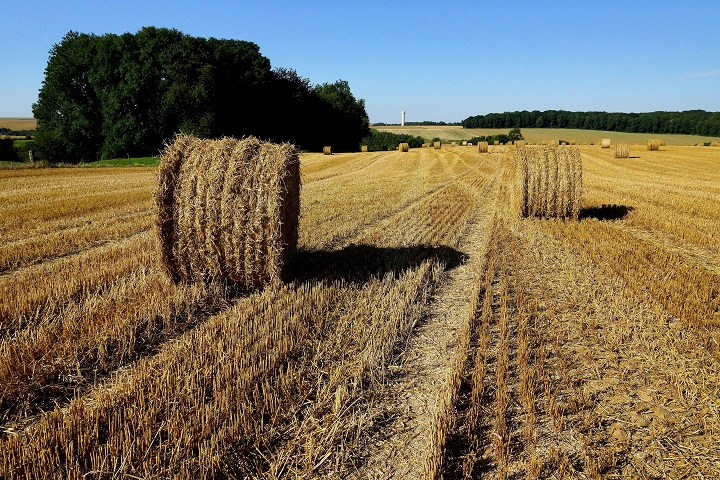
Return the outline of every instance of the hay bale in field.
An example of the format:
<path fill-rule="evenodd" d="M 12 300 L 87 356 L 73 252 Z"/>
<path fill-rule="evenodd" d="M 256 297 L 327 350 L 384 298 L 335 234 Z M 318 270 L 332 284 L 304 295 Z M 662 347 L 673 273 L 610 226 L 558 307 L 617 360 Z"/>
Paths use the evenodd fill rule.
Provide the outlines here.
<path fill-rule="evenodd" d="M 720 147 L 720 142 L 714 141 L 710 143 L 710 146 L 713 147 Z"/>
<path fill-rule="evenodd" d="M 497 140 L 495 140 L 493 144 L 494 145 L 496 146 L 500 144 L 501 143 Z"/>
<path fill-rule="evenodd" d="M 601 139 L 600 144 L 601 148 L 610 148 L 611 144 L 611 140 L 609 139 Z"/>
<path fill-rule="evenodd" d="M 666 146 L 666 142 L 664 140 L 660 140 L 660 146 L 662 147 Z"/>
<path fill-rule="evenodd" d="M 422 148 L 426 148 L 430 146 L 430 144 L 428 143 L 423 143 L 422 146 Z"/>
<path fill-rule="evenodd" d="M 576 140 L 570 140 L 570 145 L 572 146 L 576 145 Z"/>
<path fill-rule="evenodd" d="M 646 140 L 646 149 L 649 151 L 658 151 L 660 147 L 660 141 L 658 140 Z"/>
<path fill-rule="evenodd" d="M 617 143 L 619 144 L 615 144 L 615 158 L 629 158 L 629 144 L 627 143 Z"/>
<path fill-rule="evenodd" d="M 398 147 L 398 150 L 401 152 L 408 152 L 409 150 L 409 144 L 407 143 L 400 143 Z"/>
<path fill-rule="evenodd" d="M 158 187 L 154 195 L 157 212 L 157 231 L 160 239 L 162 264 L 173 281 L 205 281 L 220 280 L 248 289 L 260 287 L 285 276 L 289 259 L 297 250 L 301 183 L 298 151 L 293 145 L 263 142 L 253 137 L 242 139 L 201 140 L 191 136 L 181 135 L 165 148 L 160 161 Z"/>
<path fill-rule="evenodd" d="M 323 154 L 326 155 L 332 155 L 332 150 L 331 146 L 324 146 L 323 149 Z"/>
<path fill-rule="evenodd" d="M 577 219 L 579 214 L 582 200 L 582 162 L 578 147 L 572 146 L 559 147 L 555 146 L 546 146 L 534 147 L 518 146 L 515 151 L 514 158 L 519 170 L 520 208 L 523 216 L 568 218 Z"/>
<path fill-rule="evenodd" d="M 441 149 L 442 143 L 441 141 L 435 141 L 434 144 L 434 149 Z"/>
<path fill-rule="evenodd" d="M 452 146 L 456 146 L 456 142 L 454 141 L 452 142 L 451 143 Z"/>
<path fill-rule="evenodd" d="M 463 146 L 467 146 L 468 144 L 468 142 L 467 141 L 463 141 L 462 144 Z"/>
<path fill-rule="evenodd" d="M 489 149 L 488 146 L 488 142 L 484 141 L 485 142 L 478 142 L 478 153 L 488 153 Z"/>
<path fill-rule="evenodd" d="M 368 146 L 366 145 L 362 145 L 361 148 L 361 152 L 368 152 L 369 150 L 368 151 Z"/>

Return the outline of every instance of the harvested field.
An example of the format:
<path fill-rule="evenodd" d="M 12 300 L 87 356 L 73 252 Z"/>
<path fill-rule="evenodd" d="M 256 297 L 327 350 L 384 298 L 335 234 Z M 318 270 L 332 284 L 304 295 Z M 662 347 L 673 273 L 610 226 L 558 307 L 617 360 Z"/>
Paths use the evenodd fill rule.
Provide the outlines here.
<path fill-rule="evenodd" d="M 579 146 L 583 170 L 583 194 L 578 219 L 521 218 L 516 207 L 518 174 L 513 147 L 493 147 L 487 155 L 462 146 L 383 152 L 301 155 L 302 186 L 298 246 L 287 280 L 253 292 L 237 291 L 223 283 L 175 284 L 163 273 L 152 200 L 157 170 L 144 168 L 0 170 L 0 478 L 446 478 L 718 478 L 720 469 L 720 149 L 667 146 L 628 161 L 596 146 Z"/>

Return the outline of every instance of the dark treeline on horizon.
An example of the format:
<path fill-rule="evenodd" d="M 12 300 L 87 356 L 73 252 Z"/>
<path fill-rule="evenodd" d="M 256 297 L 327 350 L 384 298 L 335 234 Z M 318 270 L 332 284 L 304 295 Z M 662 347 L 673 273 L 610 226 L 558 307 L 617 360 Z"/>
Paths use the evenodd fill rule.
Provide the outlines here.
<path fill-rule="evenodd" d="M 539 111 L 520 111 L 471 116 L 460 122 L 464 128 L 560 128 L 614 131 L 636 133 L 679 134 L 710 136 L 720 136 L 720 112 L 708 112 L 701 110 L 693 110 L 678 112 L 661 111 L 642 113 L 575 112 L 560 110 Z"/>
<path fill-rule="evenodd" d="M 262 55 L 257 45 L 248 41 L 193 37 L 172 29 L 146 27 L 135 33 L 97 35 L 71 32 L 52 48 L 37 103 L 32 106 L 38 125 L 34 149 L 44 160 L 73 162 L 130 156 L 148 156 L 156 153 L 177 133 L 190 133 L 207 138 L 255 135 L 265 140 L 293 143 L 307 150 L 321 150 L 324 145 L 331 145 L 335 151 L 357 150 L 360 140 L 369 134 L 368 119 L 363 100 L 355 100 L 346 81 L 316 85 L 289 69 L 272 69 L 269 59 Z"/>

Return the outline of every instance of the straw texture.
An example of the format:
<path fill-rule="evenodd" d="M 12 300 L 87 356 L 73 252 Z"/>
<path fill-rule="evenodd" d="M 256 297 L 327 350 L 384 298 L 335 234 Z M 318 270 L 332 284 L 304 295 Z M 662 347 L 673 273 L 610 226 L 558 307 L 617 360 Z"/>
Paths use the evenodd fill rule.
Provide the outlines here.
<path fill-rule="evenodd" d="M 162 265 L 174 281 L 204 281 L 221 280 L 249 289 L 257 288 L 283 277 L 289 258 L 297 249 L 301 185 L 298 154 L 294 145 L 263 142 L 253 137 L 242 139 L 201 140 L 191 136 L 181 135 L 165 148 L 160 161 L 158 187 L 155 194 L 157 232 L 160 240 Z"/>

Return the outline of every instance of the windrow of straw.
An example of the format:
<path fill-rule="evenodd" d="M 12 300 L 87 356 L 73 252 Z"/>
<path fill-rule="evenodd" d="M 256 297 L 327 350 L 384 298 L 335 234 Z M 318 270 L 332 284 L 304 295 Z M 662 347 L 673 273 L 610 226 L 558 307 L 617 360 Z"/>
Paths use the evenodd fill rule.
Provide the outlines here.
<path fill-rule="evenodd" d="M 484 141 L 482 142 L 478 142 L 478 153 L 488 153 L 488 142 Z"/>
<path fill-rule="evenodd" d="M 297 249 L 301 186 L 298 151 L 293 145 L 263 142 L 253 137 L 243 139 L 225 138 L 218 140 L 203 140 L 190 136 L 181 135 L 165 148 L 160 160 L 158 189 L 154 194 L 162 263 L 173 281 L 203 281 L 222 280 L 247 289 L 256 288 L 283 277 L 290 257 Z"/>
<path fill-rule="evenodd" d="M 400 143 L 398 146 L 398 150 L 401 152 L 408 152 L 409 150 L 409 144 L 407 143 Z"/>
<path fill-rule="evenodd" d="M 514 158 L 518 166 L 519 175 L 520 203 L 522 215 L 526 217 L 553 217 L 578 219 L 582 200 L 582 161 L 578 147 L 553 147 L 549 146 L 531 147 L 519 146 L 515 152 Z"/>
<path fill-rule="evenodd" d="M 434 147 L 434 149 L 441 149 L 442 144 L 441 141 L 435 141 L 433 145 Z"/>
<path fill-rule="evenodd" d="M 615 145 L 615 158 L 629 158 L 629 151 L 630 151 L 628 143 L 618 143 L 616 144 Z"/>
<path fill-rule="evenodd" d="M 601 144 L 601 148 L 610 148 L 611 144 L 611 140 L 609 139 L 601 139 L 600 146 Z"/>
<path fill-rule="evenodd" d="M 331 146 L 324 146 L 323 149 L 323 154 L 326 155 L 332 155 L 332 150 Z"/>
<path fill-rule="evenodd" d="M 661 141 L 659 140 L 646 140 L 646 149 L 649 151 L 658 151 L 661 145 Z"/>

